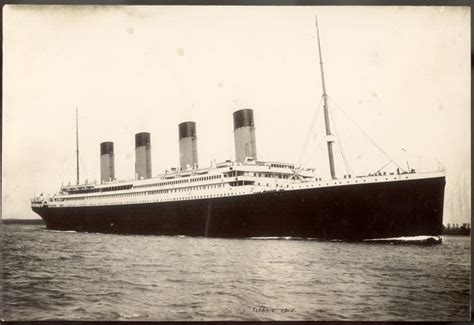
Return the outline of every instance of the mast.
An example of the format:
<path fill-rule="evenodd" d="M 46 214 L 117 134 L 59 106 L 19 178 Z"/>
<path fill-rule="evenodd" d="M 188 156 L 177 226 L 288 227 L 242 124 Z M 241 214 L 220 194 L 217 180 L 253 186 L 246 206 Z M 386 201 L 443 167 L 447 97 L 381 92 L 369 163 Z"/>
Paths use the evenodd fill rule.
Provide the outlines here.
<path fill-rule="evenodd" d="M 78 110 L 76 106 L 76 173 L 77 177 L 76 180 L 76 184 L 79 185 L 79 147 L 78 128 Z"/>
<path fill-rule="evenodd" d="M 323 106 L 325 123 L 326 135 L 331 137 L 331 132 L 329 118 L 327 98 L 326 88 L 325 84 L 323 64 L 321 50 L 319 31 L 317 17 L 315 17 L 319 53 L 321 72 L 322 83 L 323 95 L 323 99 L 324 103 Z M 335 170 L 333 154 L 333 141 L 330 137 L 327 141 L 328 155 L 330 168 L 331 178 L 334 179 L 336 178 L 335 174 Z"/>

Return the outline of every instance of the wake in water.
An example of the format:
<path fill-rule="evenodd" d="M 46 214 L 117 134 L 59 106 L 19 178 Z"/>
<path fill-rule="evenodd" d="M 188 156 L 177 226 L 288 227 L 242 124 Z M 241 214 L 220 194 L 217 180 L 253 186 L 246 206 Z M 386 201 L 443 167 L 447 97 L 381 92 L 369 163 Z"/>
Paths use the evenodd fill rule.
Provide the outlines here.
<path fill-rule="evenodd" d="M 309 241 L 332 242 L 346 242 L 355 243 L 360 242 L 365 243 L 388 244 L 394 244 L 401 245 L 405 244 L 416 245 L 434 245 L 442 243 L 442 236 L 412 236 L 404 237 L 406 236 L 399 237 L 385 238 L 365 239 L 361 241 L 353 241 L 338 239 L 307 238 L 286 236 L 282 237 L 275 236 L 273 237 L 250 237 L 245 239 L 258 240 L 296 240 Z"/>
<path fill-rule="evenodd" d="M 267 237 L 247 237 L 242 239 L 259 240 L 277 240 L 298 241 L 315 241 L 330 242 L 328 241 L 335 242 L 340 242 L 343 240 L 334 239 L 330 239 L 312 238 L 285 236 L 280 236 L 282 237 L 276 236 L 271 236 Z"/>
<path fill-rule="evenodd" d="M 270 237 L 250 237 L 246 239 L 261 240 L 300 240 L 304 238 L 296 237 L 292 237 L 288 236 L 284 237 L 272 236 L 268 236 Z"/>
<path fill-rule="evenodd" d="M 442 243 L 442 236 L 403 236 L 401 237 L 383 238 L 365 239 L 360 242 L 365 243 L 388 244 L 394 244 L 401 245 L 405 244 L 416 245 L 436 245 Z M 248 237 L 242 239 L 261 240 L 278 240 L 301 241 L 309 241 L 332 242 L 348 242 L 355 243 L 353 241 L 338 239 L 307 238 L 300 237 L 284 236 L 268 236 L 266 237 Z M 73 233 L 80 234 L 89 232 L 68 231 L 43 229 L 42 232 L 59 233 Z M 189 236 L 183 235 L 178 235 L 174 236 L 164 236 L 166 237 L 189 238 Z M 204 238 L 203 236 L 198 238 Z"/>
<path fill-rule="evenodd" d="M 406 237 L 402 236 L 402 237 L 387 238 L 369 239 L 364 240 L 364 242 L 368 243 L 391 244 L 396 244 L 401 245 L 405 244 L 416 245 L 436 245 L 442 243 L 442 236 L 410 236 Z"/>
<path fill-rule="evenodd" d="M 46 229 L 42 229 L 43 232 L 58 233 L 76 233 L 80 234 L 81 232 L 80 232 L 72 230 L 68 231 L 70 230 L 54 230 Z M 84 232 L 82 232 L 82 233 L 86 233 Z"/>

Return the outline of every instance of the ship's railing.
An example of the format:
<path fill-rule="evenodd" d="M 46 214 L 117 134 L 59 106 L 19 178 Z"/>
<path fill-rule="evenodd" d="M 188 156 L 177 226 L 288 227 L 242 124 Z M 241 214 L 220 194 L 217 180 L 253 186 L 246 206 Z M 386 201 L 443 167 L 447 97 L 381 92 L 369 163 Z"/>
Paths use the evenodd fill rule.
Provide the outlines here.
<path fill-rule="evenodd" d="M 65 207 L 94 206 L 124 204 L 152 203 L 209 198 L 216 198 L 224 196 L 229 196 L 288 190 L 294 190 L 310 188 L 315 188 L 350 185 L 368 183 L 380 183 L 398 181 L 402 181 L 410 179 L 419 179 L 444 176 L 443 172 L 428 172 L 426 173 L 413 173 L 394 175 L 365 176 L 361 178 L 357 177 L 342 179 L 330 179 L 323 180 L 319 178 L 308 182 L 294 182 L 290 184 L 284 184 L 284 182 L 271 182 L 245 186 L 245 185 L 234 187 L 226 184 L 224 188 L 207 191 L 205 190 L 193 192 L 171 192 L 164 194 L 153 194 L 145 192 L 141 195 L 133 192 L 134 196 L 124 197 L 99 198 L 92 200 L 79 199 L 59 202 L 54 200 L 48 203 L 50 207 Z M 252 180 L 251 177 L 242 177 L 238 177 L 239 181 Z M 34 203 L 40 205 L 42 203 Z"/>
<path fill-rule="evenodd" d="M 41 195 L 40 196 L 36 196 L 30 199 L 32 205 L 33 204 L 43 204 L 51 201 L 53 199 L 48 195 L 44 195 L 46 196 Z"/>

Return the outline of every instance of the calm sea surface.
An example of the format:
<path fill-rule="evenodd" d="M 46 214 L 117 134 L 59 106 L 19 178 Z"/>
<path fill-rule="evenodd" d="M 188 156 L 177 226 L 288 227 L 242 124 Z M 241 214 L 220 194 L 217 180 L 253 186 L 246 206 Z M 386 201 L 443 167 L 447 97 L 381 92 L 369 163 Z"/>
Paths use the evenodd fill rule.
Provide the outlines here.
<path fill-rule="evenodd" d="M 470 239 L 466 237 L 445 237 L 442 245 L 426 246 L 308 241 L 298 240 L 216 239 L 177 237 L 117 235 L 49 231 L 39 225 L 3 225 L 3 307 L 5 320 L 299 320 L 468 320 L 470 315 Z"/>

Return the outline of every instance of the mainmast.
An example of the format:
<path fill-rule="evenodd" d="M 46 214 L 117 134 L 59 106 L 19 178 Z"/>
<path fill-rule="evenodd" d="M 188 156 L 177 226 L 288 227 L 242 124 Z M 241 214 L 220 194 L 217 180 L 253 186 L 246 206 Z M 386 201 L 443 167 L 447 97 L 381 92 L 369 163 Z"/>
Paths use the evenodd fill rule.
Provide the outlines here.
<path fill-rule="evenodd" d="M 324 114 L 326 133 L 327 136 L 331 136 L 328 108 L 326 88 L 325 84 L 323 64 L 322 58 L 320 41 L 318 24 L 317 21 L 317 17 L 315 17 L 316 26 L 318 43 L 319 54 L 321 71 L 322 85 L 323 93 L 323 97 L 324 105 L 323 103 Z M 327 145 L 328 151 L 331 178 L 334 179 L 336 178 L 335 174 L 335 170 L 332 145 L 334 141 L 330 137 L 327 141 Z"/>
<path fill-rule="evenodd" d="M 79 185 L 79 146 L 78 127 L 78 110 L 76 106 L 76 172 L 77 176 L 76 180 L 76 184 Z"/>

